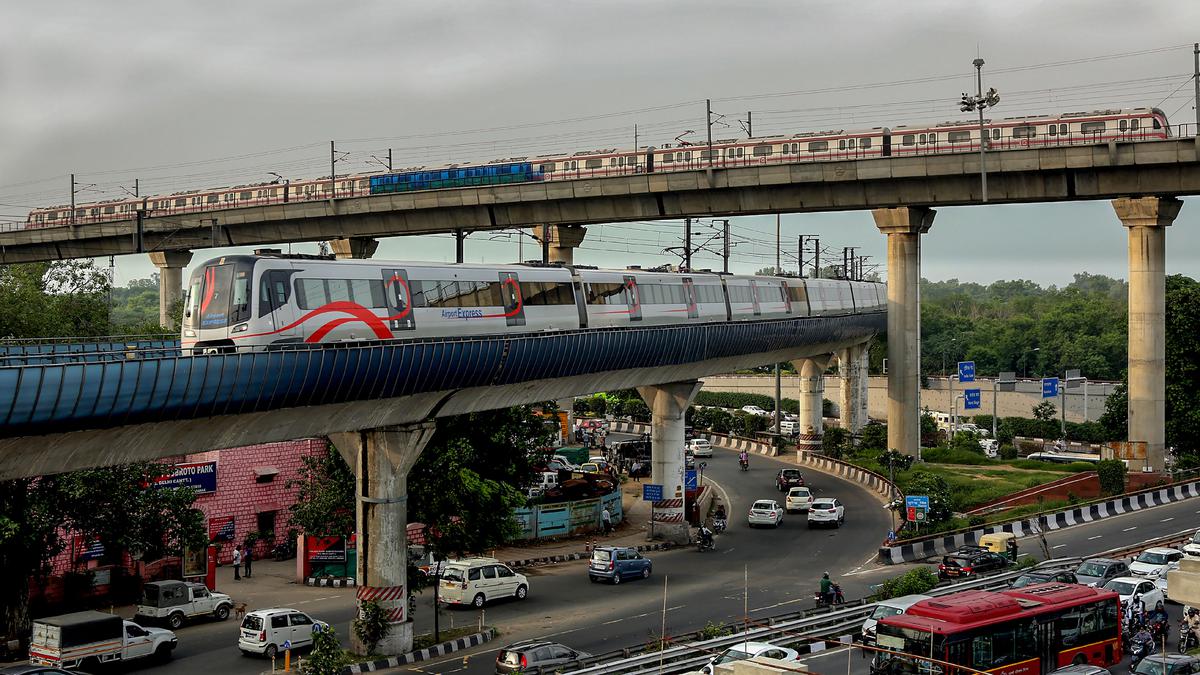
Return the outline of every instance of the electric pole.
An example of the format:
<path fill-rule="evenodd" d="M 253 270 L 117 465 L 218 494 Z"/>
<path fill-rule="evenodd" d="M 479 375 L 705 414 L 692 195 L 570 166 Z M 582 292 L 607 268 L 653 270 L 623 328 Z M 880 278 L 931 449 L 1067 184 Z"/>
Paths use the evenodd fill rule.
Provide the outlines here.
<path fill-rule="evenodd" d="M 456 243 L 456 263 L 461 264 L 464 262 L 464 244 L 465 234 L 462 228 L 456 228 L 454 232 Z"/>
<path fill-rule="evenodd" d="M 712 124 L 711 99 L 706 99 L 706 117 L 707 143 L 708 167 L 707 172 L 708 182 L 710 186 L 713 184 L 713 161 Z"/>
<path fill-rule="evenodd" d="M 685 218 L 684 260 L 684 267 L 686 271 L 691 271 L 692 242 L 691 239 L 691 230 L 692 218 Z"/>
<path fill-rule="evenodd" d="M 781 259 L 781 217 L 779 213 L 777 213 L 776 226 L 776 259 L 775 274 L 778 275 L 782 274 Z"/>
<path fill-rule="evenodd" d="M 749 138 L 753 138 L 752 127 L 752 112 L 747 110 L 747 134 Z"/>
<path fill-rule="evenodd" d="M 75 175 L 73 172 L 70 176 L 70 207 L 71 209 L 69 222 L 71 226 L 75 226 Z"/>
<path fill-rule="evenodd" d="M 1195 87 L 1194 101 L 1197 129 L 1196 134 L 1200 136 L 1200 43 L 1194 43 L 1194 89 Z"/>
<path fill-rule="evenodd" d="M 388 147 L 388 157 L 387 164 L 388 172 L 391 173 L 393 172 L 393 158 L 392 149 Z"/>
<path fill-rule="evenodd" d="M 728 219 L 724 219 L 723 224 L 723 272 L 727 275 L 729 272 L 730 246 L 730 222 Z"/>
<path fill-rule="evenodd" d="M 331 189 L 330 198 L 332 199 L 336 197 L 336 177 L 335 166 L 336 160 L 335 141 L 331 140 L 330 143 L 330 155 L 331 177 Z"/>

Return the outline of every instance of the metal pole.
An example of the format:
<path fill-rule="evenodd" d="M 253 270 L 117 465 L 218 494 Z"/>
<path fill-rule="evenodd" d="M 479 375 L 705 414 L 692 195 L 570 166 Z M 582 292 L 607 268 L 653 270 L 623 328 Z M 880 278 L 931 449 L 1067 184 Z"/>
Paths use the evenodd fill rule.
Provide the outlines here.
<path fill-rule="evenodd" d="M 957 425 L 957 398 L 955 394 L 955 388 L 954 384 L 957 378 L 957 374 L 948 378 L 948 380 L 952 402 L 952 412 L 950 440 L 953 440 Z"/>
<path fill-rule="evenodd" d="M 1083 420 L 1085 423 L 1089 421 L 1088 414 L 1088 380 L 1084 377 L 1083 386 Z"/>
<path fill-rule="evenodd" d="M 712 186 L 713 170 L 713 162 L 712 147 L 713 149 L 712 136 L 711 100 L 706 98 L 706 117 L 707 139 L 708 167 L 708 177 L 709 185 Z"/>
<path fill-rule="evenodd" d="M 982 101 L 981 69 L 985 61 L 981 58 L 977 58 L 973 62 L 977 70 L 977 99 L 980 103 L 978 108 L 979 116 L 980 140 L 980 164 L 982 195 L 982 202 L 988 202 L 987 187 L 987 180 L 985 158 L 985 148 L 986 142 Z"/>
<path fill-rule="evenodd" d="M 800 278 L 804 278 L 804 235 L 798 235 L 798 270 Z"/>
<path fill-rule="evenodd" d="M 776 259 L 775 274 L 778 275 L 782 274 L 781 259 L 781 216 L 777 212 L 776 227 Z"/>
<path fill-rule="evenodd" d="M 749 138 L 753 138 L 752 127 L 752 111 L 747 111 L 747 133 Z"/>
<path fill-rule="evenodd" d="M 464 262 L 464 242 L 465 236 L 463 231 L 461 228 L 457 228 L 454 233 L 456 244 L 456 263 L 461 264 Z"/>
<path fill-rule="evenodd" d="M 1060 404 L 1061 434 L 1063 441 L 1064 450 L 1066 446 L 1065 410 L 1066 406 L 1066 389 L 1065 384 L 1066 378 L 1064 377 L 1060 382 Z"/>
<path fill-rule="evenodd" d="M 140 197 L 139 190 L 139 179 L 135 178 L 134 188 L 133 192 L 135 197 Z"/>
<path fill-rule="evenodd" d="M 692 253 L 691 244 L 691 218 L 685 218 L 685 229 L 684 252 L 684 266 L 687 271 L 691 271 L 691 257 Z"/>
<path fill-rule="evenodd" d="M 1195 96 L 1194 101 L 1197 127 L 1196 134 L 1200 136 L 1200 43 L 1194 43 L 1194 78 Z"/>
<path fill-rule="evenodd" d="M 723 272 L 727 274 L 729 273 L 730 244 L 730 227 L 729 220 L 725 219 L 723 223 Z"/>
<path fill-rule="evenodd" d="M 543 224 L 542 229 L 542 264 L 549 264 L 549 224 Z"/>
<path fill-rule="evenodd" d="M 517 233 L 518 247 L 518 263 L 524 263 L 523 248 L 523 243 L 525 234 L 523 230 L 518 229 Z"/>
<path fill-rule="evenodd" d="M 635 173 L 637 168 L 638 160 L 640 153 L 638 135 L 638 126 L 635 122 L 634 129 L 633 158 Z"/>
<path fill-rule="evenodd" d="M 814 243 L 813 278 L 820 278 L 820 241 L 818 236 L 811 239 Z"/>
<path fill-rule="evenodd" d="M 998 442 L 997 435 L 997 411 L 998 377 L 993 380 L 993 403 L 992 426 L 992 439 Z"/>
<path fill-rule="evenodd" d="M 69 222 L 71 226 L 75 226 L 75 175 L 73 172 L 70 176 L 70 215 Z"/>
<path fill-rule="evenodd" d="M 774 365 L 775 387 L 775 409 L 774 432 L 777 438 L 780 435 L 782 414 L 781 403 L 781 372 L 780 365 L 777 361 Z"/>
<path fill-rule="evenodd" d="M 393 152 L 391 148 L 388 148 L 388 161 L 387 163 L 388 171 L 390 174 L 393 170 Z"/>
<path fill-rule="evenodd" d="M 336 161 L 335 148 L 335 143 L 332 139 L 330 142 L 330 155 L 331 177 L 331 189 L 330 198 L 332 199 L 336 197 L 336 180 L 335 165 Z"/>

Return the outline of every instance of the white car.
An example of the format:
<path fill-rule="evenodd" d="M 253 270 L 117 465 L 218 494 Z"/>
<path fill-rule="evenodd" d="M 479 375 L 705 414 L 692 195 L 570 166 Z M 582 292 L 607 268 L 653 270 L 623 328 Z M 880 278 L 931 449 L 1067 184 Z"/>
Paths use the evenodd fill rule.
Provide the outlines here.
<path fill-rule="evenodd" d="M 328 629 L 328 623 L 315 620 L 305 613 L 289 608 L 275 608 L 253 611 L 246 614 L 241 624 L 238 642 L 239 649 L 246 654 L 261 654 L 273 659 L 285 650 L 285 644 L 290 643 L 290 648 L 295 649 L 312 643 L 314 633 Z"/>
<path fill-rule="evenodd" d="M 750 405 L 746 405 L 748 406 L 743 406 L 741 410 L 746 413 L 758 416 L 765 416 L 769 413 L 762 408 L 758 406 Z"/>
<path fill-rule="evenodd" d="M 1163 607 L 1165 598 L 1153 581 L 1140 577 L 1127 576 L 1115 578 L 1107 582 L 1103 587 L 1107 590 L 1118 592 L 1122 603 L 1127 602 L 1136 594 L 1140 594 L 1144 605 L 1147 610 Z"/>
<path fill-rule="evenodd" d="M 694 457 L 702 457 L 709 458 L 713 457 L 713 450 L 711 442 L 707 439 L 699 438 L 695 438 L 688 442 L 688 447 Z"/>
<path fill-rule="evenodd" d="M 957 428 L 958 431 L 968 431 L 977 436 L 980 436 L 986 438 L 990 436 L 989 431 L 978 426 L 973 423 L 960 423 Z"/>
<path fill-rule="evenodd" d="M 785 501 L 785 508 L 788 513 L 801 512 L 809 511 L 813 498 L 809 488 L 805 487 L 791 487 L 788 492 Z"/>
<path fill-rule="evenodd" d="M 808 527 L 832 525 L 834 527 L 840 527 L 845 521 L 844 507 L 838 499 L 825 497 L 812 500 L 808 513 Z"/>
<path fill-rule="evenodd" d="M 999 449 L 999 442 L 994 439 L 984 439 L 979 441 L 980 447 L 986 456 L 990 458 L 994 458 L 998 457 Z"/>
<path fill-rule="evenodd" d="M 1135 575 L 1144 576 L 1157 575 L 1167 568 L 1171 563 L 1180 561 L 1184 556 L 1183 552 L 1177 549 L 1162 547 L 1153 547 L 1145 550 L 1136 557 L 1130 564 L 1130 572 Z"/>
<path fill-rule="evenodd" d="M 752 505 L 748 515 L 748 524 L 752 527 L 763 525 L 777 527 L 781 524 L 783 516 L 783 510 L 775 500 L 757 500 Z"/>
<path fill-rule="evenodd" d="M 1170 600 L 1168 589 L 1168 571 L 1179 570 L 1179 562 L 1175 562 L 1170 564 L 1160 573 L 1156 575 L 1150 575 L 1156 586 L 1162 593 L 1165 600 Z"/>
<path fill-rule="evenodd" d="M 777 646 L 769 643 L 755 642 L 743 642 L 727 649 L 704 666 L 702 671 L 708 675 L 712 675 L 716 665 L 746 660 L 757 657 L 764 657 L 790 661 L 798 660 L 800 654 L 793 649 Z"/>
<path fill-rule="evenodd" d="M 1197 532 L 1193 534 L 1190 541 L 1183 546 L 1182 550 L 1187 557 L 1200 558 L 1200 529 Z"/>

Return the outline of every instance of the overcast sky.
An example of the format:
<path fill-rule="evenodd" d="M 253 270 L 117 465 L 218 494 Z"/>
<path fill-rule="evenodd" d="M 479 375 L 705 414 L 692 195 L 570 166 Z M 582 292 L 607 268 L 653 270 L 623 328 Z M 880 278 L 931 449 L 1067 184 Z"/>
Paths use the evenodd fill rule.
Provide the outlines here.
<path fill-rule="evenodd" d="M 22 220 L 29 206 L 69 202 L 69 173 L 77 173 L 82 200 L 113 198 L 139 178 L 143 195 L 268 180 L 272 170 L 297 179 L 328 174 L 328 140 L 348 153 L 338 171 L 366 171 L 392 147 L 397 167 L 570 150 L 631 146 L 636 123 L 642 142 L 662 143 L 690 129 L 703 134 L 705 97 L 730 126 L 716 137 L 739 136 L 738 122 L 751 110 L 756 134 L 956 120 L 959 93 L 974 89 L 972 58 L 985 58 L 985 84 L 1001 91 L 1000 116 L 1157 104 L 1174 122 L 1192 122 L 1192 43 L 1200 37 L 1200 2 L 1080 0 L 981 2 L 750 1 L 470 2 L 102 2 L 60 0 L 54 3 L 3 3 L 0 20 L 0 220 Z M 984 282 L 1017 277 L 1064 285 L 1079 271 L 1126 277 L 1126 235 L 1107 203 L 943 208 L 924 242 L 924 277 Z M 668 262 L 661 248 L 680 244 L 681 223 L 593 226 L 576 261 L 606 266 Z M 819 234 L 825 247 L 856 246 L 879 262 L 885 245 L 867 212 L 782 216 L 784 248 L 791 252 L 798 234 Z M 748 272 L 774 262 L 774 217 L 735 219 L 734 271 Z M 1200 276 L 1200 200 L 1189 200 L 1168 236 L 1168 272 Z M 452 238 L 385 240 L 377 258 L 453 260 Z M 517 259 L 517 239 L 483 232 L 467 240 L 467 261 L 509 262 Z M 153 271 L 144 255 L 116 259 L 118 284 Z M 197 252 L 195 263 L 226 251 Z"/>

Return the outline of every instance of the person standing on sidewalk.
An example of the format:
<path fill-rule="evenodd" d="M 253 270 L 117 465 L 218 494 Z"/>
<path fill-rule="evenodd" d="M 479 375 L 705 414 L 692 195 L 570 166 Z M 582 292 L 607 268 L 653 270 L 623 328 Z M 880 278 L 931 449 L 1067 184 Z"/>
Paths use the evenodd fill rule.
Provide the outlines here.
<path fill-rule="evenodd" d="M 611 533 L 612 529 L 611 513 L 606 505 L 603 509 L 601 516 L 603 533 L 607 535 Z"/>
<path fill-rule="evenodd" d="M 237 545 L 234 550 L 232 560 L 234 576 L 234 580 L 241 580 L 240 573 L 242 561 L 242 555 L 241 546 Z"/>
<path fill-rule="evenodd" d="M 245 549 L 243 556 L 244 575 L 248 580 L 252 575 L 252 562 L 253 558 L 252 551 L 252 547 L 248 545 Z"/>

